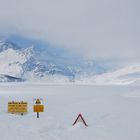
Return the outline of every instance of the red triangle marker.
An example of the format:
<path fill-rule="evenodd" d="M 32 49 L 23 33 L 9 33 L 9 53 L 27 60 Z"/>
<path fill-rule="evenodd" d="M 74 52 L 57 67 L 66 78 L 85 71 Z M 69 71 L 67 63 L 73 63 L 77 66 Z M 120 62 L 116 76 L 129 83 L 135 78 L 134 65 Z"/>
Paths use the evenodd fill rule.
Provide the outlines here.
<path fill-rule="evenodd" d="M 73 124 L 73 126 L 78 122 L 83 122 L 83 124 L 87 127 L 88 126 L 83 117 L 80 113 Z"/>

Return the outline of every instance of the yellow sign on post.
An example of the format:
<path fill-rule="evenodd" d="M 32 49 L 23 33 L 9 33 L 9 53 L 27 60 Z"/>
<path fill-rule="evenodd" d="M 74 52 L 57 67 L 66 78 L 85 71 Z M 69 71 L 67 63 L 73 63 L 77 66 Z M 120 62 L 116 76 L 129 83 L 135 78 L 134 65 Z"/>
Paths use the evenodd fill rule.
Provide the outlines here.
<path fill-rule="evenodd" d="M 34 105 L 34 112 L 44 112 L 44 105 Z"/>
<path fill-rule="evenodd" d="M 35 100 L 35 105 L 33 107 L 33 111 L 37 113 L 37 118 L 39 118 L 39 112 L 44 112 L 44 105 L 41 104 L 41 100 L 39 99 L 35 99 L 36 101 Z"/>
<path fill-rule="evenodd" d="M 13 102 L 8 102 L 8 113 L 21 113 L 23 116 L 23 113 L 27 113 L 28 111 L 28 103 L 26 102 L 21 101 L 23 102 L 17 102 L 11 101 Z"/>

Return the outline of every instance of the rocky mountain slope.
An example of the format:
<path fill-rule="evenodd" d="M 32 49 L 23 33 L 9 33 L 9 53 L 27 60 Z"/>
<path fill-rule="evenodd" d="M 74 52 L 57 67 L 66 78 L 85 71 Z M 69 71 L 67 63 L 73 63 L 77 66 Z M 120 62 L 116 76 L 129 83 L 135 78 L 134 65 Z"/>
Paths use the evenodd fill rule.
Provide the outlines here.
<path fill-rule="evenodd" d="M 89 73 L 96 74 L 104 72 L 104 69 L 95 62 L 91 61 L 86 61 L 79 57 L 75 56 L 68 56 L 59 52 L 59 50 L 54 50 L 53 48 L 49 48 L 45 47 L 44 48 L 38 47 L 32 45 L 29 47 L 24 47 L 24 48 L 10 41 L 6 40 L 1 40 L 0 43 L 0 74 L 19 78 L 25 80 L 45 80 L 49 82 L 50 81 L 75 81 L 75 78 L 80 75 L 88 75 Z M 4 80 L 2 81 L 6 81 L 8 80 Z"/>

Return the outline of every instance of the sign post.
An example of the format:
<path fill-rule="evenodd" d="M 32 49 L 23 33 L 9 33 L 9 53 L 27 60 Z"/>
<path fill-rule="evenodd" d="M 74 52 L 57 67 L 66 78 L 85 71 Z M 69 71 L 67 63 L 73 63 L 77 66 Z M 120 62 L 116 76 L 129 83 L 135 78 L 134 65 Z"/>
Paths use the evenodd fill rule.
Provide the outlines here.
<path fill-rule="evenodd" d="M 39 112 L 37 112 L 37 118 L 39 118 Z"/>
<path fill-rule="evenodd" d="M 39 118 L 39 114 L 40 112 L 44 112 L 44 106 L 45 105 L 41 104 L 41 99 L 35 99 L 35 103 L 33 107 L 33 111 L 37 113 L 37 118 Z"/>

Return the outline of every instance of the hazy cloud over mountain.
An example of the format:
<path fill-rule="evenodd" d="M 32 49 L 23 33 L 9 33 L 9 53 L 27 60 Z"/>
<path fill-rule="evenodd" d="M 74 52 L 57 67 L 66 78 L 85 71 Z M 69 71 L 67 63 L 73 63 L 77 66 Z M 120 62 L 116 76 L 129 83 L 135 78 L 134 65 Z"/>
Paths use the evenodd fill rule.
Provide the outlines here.
<path fill-rule="evenodd" d="M 53 43 L 59 46 L 62 45 L 62 46 L 70 48 L 88 58 L 116 58 L 128 61 L 130 60 L 135 61 L 140 58 L 140 15 L 139 17 L 140 9 L 140 0 L 0 0 L 0 29 L 2 34 L 18 34 L 33 38 L 39 39 Z"/>

